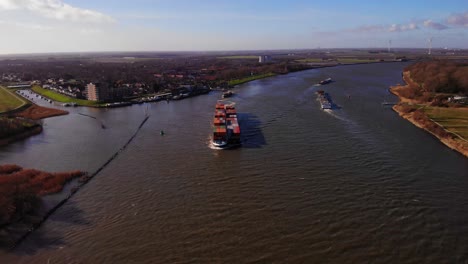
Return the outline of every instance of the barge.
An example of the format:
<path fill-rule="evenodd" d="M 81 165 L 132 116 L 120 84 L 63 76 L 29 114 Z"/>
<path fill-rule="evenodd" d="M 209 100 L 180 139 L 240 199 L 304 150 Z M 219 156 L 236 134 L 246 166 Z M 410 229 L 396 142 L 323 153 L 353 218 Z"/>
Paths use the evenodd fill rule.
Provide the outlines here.
<path fill-rule="evenodd" d="M 318 98 L 322 109 L 332 109 L 332 102 L 330 97 L 328 93 L 327 93 L 322 90 L 318 90 L 320 91 L 317 91 Z"/>
<path fill-rule="evenodd" d="M 327 78 L 327 79 L 320 81 L 319 84 L 322 85 L 328 84 L 332 82 L 332 78 Z"/>
<path fill-rule="evenodd" d="M 241 144 L 240 135 L 240 129 L 238 121 L 235 107 L 233 103 L 228 104 L 222 101 L 218 101 L 215 108 L 215 112 L 213 126 L 213 132 L 212 145 L 217 148 L 223 149 L 238 146 Z"/>

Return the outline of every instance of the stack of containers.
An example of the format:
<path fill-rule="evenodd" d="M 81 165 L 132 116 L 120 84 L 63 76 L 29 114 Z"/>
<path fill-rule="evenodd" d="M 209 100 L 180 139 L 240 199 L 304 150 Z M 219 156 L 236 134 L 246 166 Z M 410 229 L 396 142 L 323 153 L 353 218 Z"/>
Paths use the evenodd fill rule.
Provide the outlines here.
<path fill-rule="evenodd" d="M 223 140 L 225 139 L 227 134 L 226 125 L 226 118 L 225 105 L 221 103 L 217 103 L 216 106 L 214 122 L 213 135 L 213 139 L 218 140 Z"/>
<path fill-rule="evenodd" d="M 236 144 L 240 143 L 240 128 L 238 122 L 236 110 L 233 106 L 229 105 L 225 107 L 226 109 L 226 114 L 227 126 L 230 144 Z"/>

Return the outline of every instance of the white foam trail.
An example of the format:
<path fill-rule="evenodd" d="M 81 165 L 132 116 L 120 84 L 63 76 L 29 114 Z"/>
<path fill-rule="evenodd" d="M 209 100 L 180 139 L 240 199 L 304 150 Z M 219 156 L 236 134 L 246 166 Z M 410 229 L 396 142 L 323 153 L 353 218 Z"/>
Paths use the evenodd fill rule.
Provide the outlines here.
<path fill-rule="evenodd" d="M 207 139 L 206 143 L 208 147 L 209 148 L 213 150 L 221 150 L 224 148 L 221 148 L 217 147 L 212 144 L 212 138 L 211 136 Z"/>
<path fill-rule="evenodd" d="M 349 120 L 343 117 L 338 115 L 335 110 L 329 109 L 323 109 L 324 112 L 342 121 L 349 122 Z"/>

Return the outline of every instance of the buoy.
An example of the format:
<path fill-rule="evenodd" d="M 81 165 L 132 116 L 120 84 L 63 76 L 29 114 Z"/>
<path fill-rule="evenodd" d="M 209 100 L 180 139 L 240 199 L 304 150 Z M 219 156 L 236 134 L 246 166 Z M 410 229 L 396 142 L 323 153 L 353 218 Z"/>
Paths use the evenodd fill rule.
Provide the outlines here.
<path fill-rule="evenodd" d="M 160 133 L 160 135 L 164 135 L 165 134 L 163 130 L 161 130 Z"/>

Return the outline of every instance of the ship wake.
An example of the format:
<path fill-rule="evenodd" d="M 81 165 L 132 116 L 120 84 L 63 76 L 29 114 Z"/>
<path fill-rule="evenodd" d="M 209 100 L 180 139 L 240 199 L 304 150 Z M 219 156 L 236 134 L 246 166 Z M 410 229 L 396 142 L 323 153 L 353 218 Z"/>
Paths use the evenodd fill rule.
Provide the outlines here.
<path fill-rule="evenodd" d="M 345 122 L 351 122 L 350 120 L 339 114 L 336 110 L 330 109 L 323 109 L 324 112 L 331 116 L 333 116 L 333 117 Z"/>

